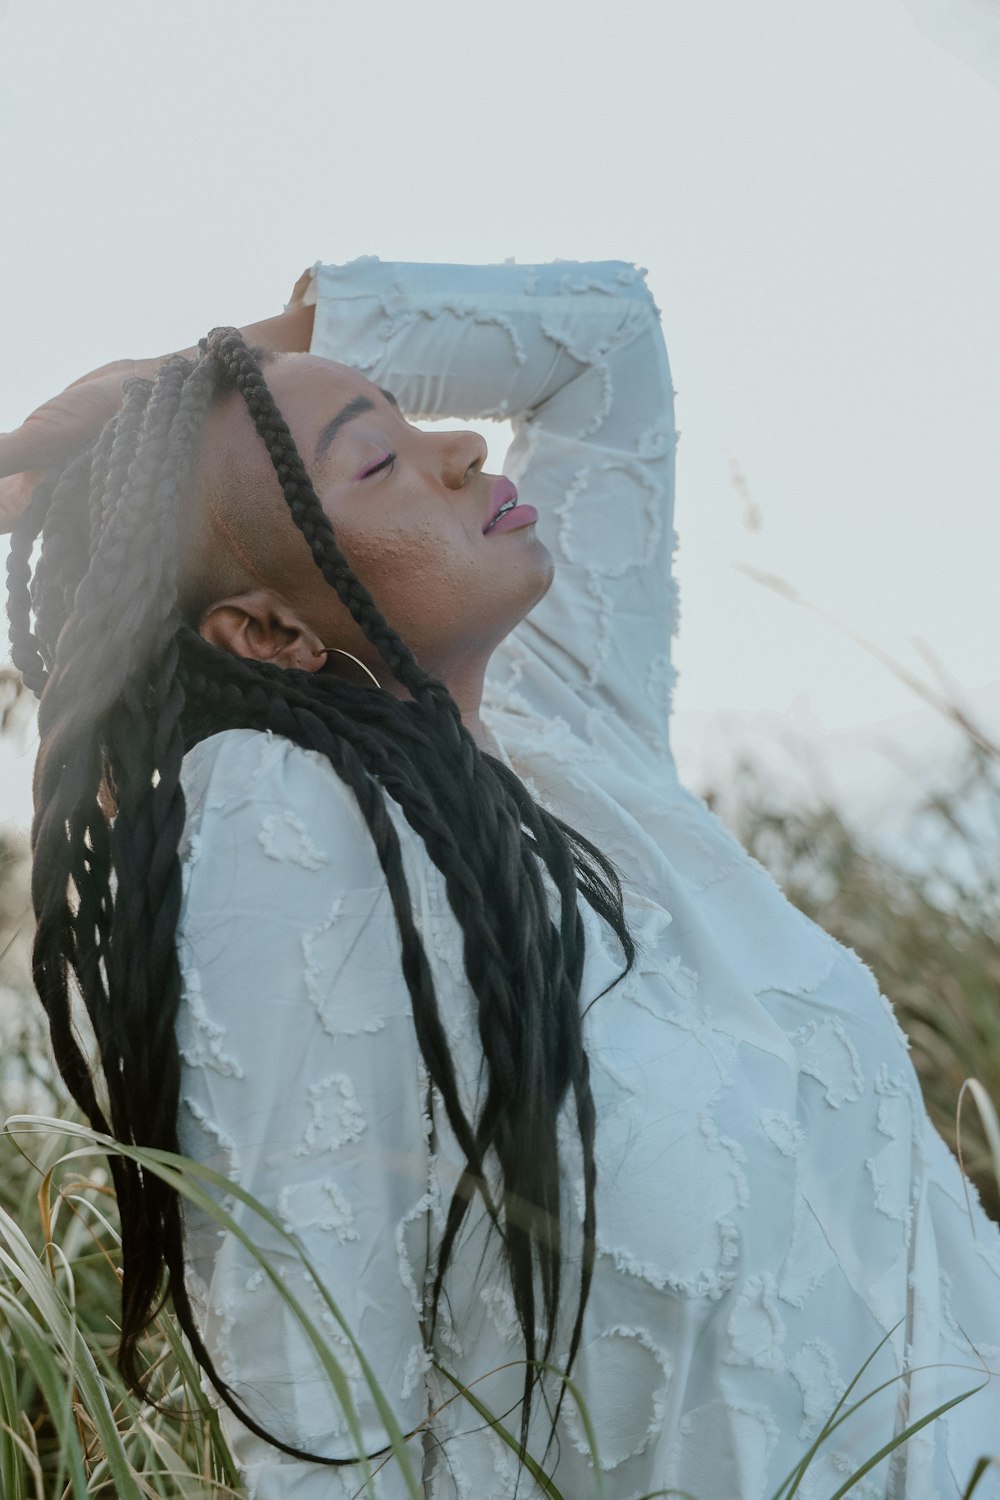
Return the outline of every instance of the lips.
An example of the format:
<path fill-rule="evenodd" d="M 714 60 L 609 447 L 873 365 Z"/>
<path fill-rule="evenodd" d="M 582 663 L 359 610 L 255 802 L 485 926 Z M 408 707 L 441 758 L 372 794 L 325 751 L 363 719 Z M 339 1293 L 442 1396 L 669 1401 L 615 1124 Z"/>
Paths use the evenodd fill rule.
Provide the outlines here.
<path fill-rule="evenodd" d="M 501 477 L 493 485 L 490 498 L 490 508 L 482 530 L 485 533 L 504 505 L 511 501 L 517 502 L 518 494 L 516 487 L 507 477 Z"/>

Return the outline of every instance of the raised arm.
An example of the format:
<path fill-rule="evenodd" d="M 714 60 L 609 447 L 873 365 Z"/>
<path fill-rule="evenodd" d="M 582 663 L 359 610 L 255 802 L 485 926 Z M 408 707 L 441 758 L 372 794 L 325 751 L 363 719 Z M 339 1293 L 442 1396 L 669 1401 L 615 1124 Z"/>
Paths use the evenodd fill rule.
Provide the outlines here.
<path fill-rule="evenodd" d="M 470 265 L 390 263 L 369 255 L 343 265 L 318 264 L 299 294 L 316 307 L 311 352 L 357 367 L 392 390 L 410 418 L 510 419 L 514 435 L 503 469 L 540 513 L 536 531 L 556 559 L 556 578 L 548 594 L 494 655 L 483 706 L 562 719 L 583 739 L 622 732 L 648 759 L 669 764 L 670 642 L 677 626 L 676 589 L 671 573 L 676 436 L 671 375 L 658 312 L 640 269 L 624 261 Z"/>
<path fill-rule="evenodd" d="M 421 1308 L 427 1228 L 428 1141 L 425 1132 L 425 1089 L 388 887 L 354 796 L 317 754 L 250 731 L 228 731 L 196 746 L 185 765 L 191 841 L 178 943 L 188 998 L 177 1030 L 183 1065 L 181 1148 L 237 1181 L 297 1236 L 360 1343 L 404 1434 L 426 1416 Z M 189 1211 L 184 1221 L 192 1287 L 214 1361 L 253 1416 L 283 1441 L 330 1457 L 349 1457 L 357 1451 L 333 1388 L 302 1328 L 249 1251 L 205 1214 Z M 231 1199 L 230 1210 L 304 1307 L 348 1375 L 368 1454 L 385 1446 L 387 1434 L 351 1346 L 287 1242 L 252 1210 Z M 366 1493 L 360 1466 L 333 1470 L 285 1456 L 225 1418 L 233 1447 L 259 1500 L 324 1500 L 333 1493 Z M 376 1492 L 387 1500 L 408 1496 L 397 1461 L 390 1454 Z M 409 1444 L 415 1476 L 421 1480 L 422 1437 Z"/>

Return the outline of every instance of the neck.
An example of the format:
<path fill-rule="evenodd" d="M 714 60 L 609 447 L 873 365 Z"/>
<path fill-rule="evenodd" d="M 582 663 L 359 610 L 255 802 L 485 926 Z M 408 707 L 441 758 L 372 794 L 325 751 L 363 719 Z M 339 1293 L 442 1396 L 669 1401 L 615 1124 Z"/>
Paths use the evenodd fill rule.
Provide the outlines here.
<path fill-rule="evenodd" d="M 499 746 L 491 731 L 482 723 L 477 709 L 474 715 L 462 714 L 462 722 L 473 738 L 480 750 L 501 758 Z"/>
<path fill-rule="evenodd" d="M 470 734 L 480 750 L 500 758 L 499 746 L 493 734 L 481 720 L 480 712 L 485 666 L 474 671 L 450 674 L 444 678 L 451 694 L 459 709 L 463 725 Z M 411 698 L 409 692 L 392 678 L 388 672 L 380 671 L 376 674 L 381 678 L 383 689 L 404 700 Z"/>
<path fill-rule="evenodd" d="M 480 711 L 485 667 L 476 671 L 461 675 L 451 674 L 445 679 L 452 696 L 459 708 L 463 725 L 473 738 L 480 750 L 499 757 L 499 748 L 493 734 L 481 720 Z"/>

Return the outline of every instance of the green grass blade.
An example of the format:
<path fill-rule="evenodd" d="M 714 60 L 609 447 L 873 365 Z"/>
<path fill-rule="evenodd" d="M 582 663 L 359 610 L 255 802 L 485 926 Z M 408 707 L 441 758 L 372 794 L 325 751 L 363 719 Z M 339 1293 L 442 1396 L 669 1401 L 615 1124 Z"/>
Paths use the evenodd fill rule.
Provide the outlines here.
<path fill-rule="evenodd" d="M 12 1471 L 13 1487 L 9 1490 L 0 1490 L 0 1495 L 6 1500 L 9 1493 L 11 1500 L 19 1500 L 32 1494 L 37 1497 L 44 1494 L 44 1480 L 40 1463 L 36 1452 L 21 1435 L 3 1427 L 4 1438 L 9 1440 L 16 1456 L 15 1460 L 16 1466 Z M 35 1486 L 33 1492 L 25 1488 L 25 1470 L 30 1470 Z"/>
<path fill-rule="evenodd" d="M 158 1326 L 173 1358 L 180 1383 L 188 1405 L 195 1408 L 204 1407 L 204 1400 L 201 1390 L 201 1371 L 172 1318 L 162 1317 L 158 1322 Z M 203 1418 L 208 1430 L 210 1455 L 224 1484 L 237 1490 L 240 1483 L 238 1471 L 221 1428 L 218 1412 L 213 1405 L 203 1409 Z"/>
<path fill-rule="evenodd" d="M 274 1214 L 237 1183 L 191 1159 L 175 1153 L 145 1148 L 127 1147 L 80 1124 L 34 1115 L 11 1116 L 3 1127 L 7 1133 L 56 1133 L 86 1142 L 86 1146 L 62 1153 L 61 1162 L 94 1156 L 122 1155 L 152 1172 L 207 1213 L 245 1246 L 296 1318 L 311 1343 L 342 1405 L 355 1445 L 362 1456 L 357 1462 L 371 1485 L 370 1463 L 365 1455 L 359 1420 L 344 1373 L 323 1336 L 249 1235 L 201 1184 L 211 1185 L 225 1195 L 238 1199 L 253 1211 L 296 1253 L 329 1309 L 352 1344 L 413 1500 L 421 1500 L 421 1493 L 402 1431 L 361 1347 L 298 1237 L 285 1229 Z"/>
<path fill-rule="evenodd" d="M 603 1470 L 600 1461 L 596 1435 L 584 1397 L 574 1381 L 563 1371 L 549 1362 L 538 1362 L 538 1368 L 556 1374 L 575 1402 L 586 1436 L 597 1489 L 597 1500 L 604 1500 Z"/>
<path fill-rule="evenodd" d="M 17 1388 L 17 1374 L 13 1358 L 4 1339 L 0 1337 L 0 1495 L 6 1500 L 25 1500 L 27 1493 L 24 1480 L 24 1441 L 17 1432 L 20 1410 Z"/>
<path fill-rule="evenodd" d="M 1000 1185 L 1000 1118 L 990 1096 L 979 1080 L 970 1076 L 964 1080 L 960 1089 L 956 1109 L 956 1113 L 959 1121 L 964 1094 L 968 1091 L 972 1096 L 991 1155 L 994 1175 Z"/>
<path fill-rule="evenodd" d="M 795 1489 L 800 1484 L 819 1448 L 829 1436 L 863 1406 L 882 1392 L 910 1375 L 933 1369 L 947 1368 L 972 1369 L 970 1366 L 942 1366 L 940 1363 L 904 1369 L 875 1387 L 842 1411 L 843 1397 L 802 1459 L 796 1473 Z M 988 1383 L 990 1376 L 987 1372 L 987 1380 L 980 1385 L 946 1403 L 940 1410 L 947 1410 L 949 1406 L 966 1399 Z M 910 1434 L 910 1428 L 897 1436 L 882 1451 L 882 1456 L 900 1446 Z M 935 1414 L 925 1420 L 934 1420 Z M 921 1419 L 922 1426 L 925 1419 Z"/>
<path fill-rule="evenodd" d="M 792 1500 L 807 1470 L 819 1448 L 837 1424 L 835 1419 L 864 1373 L 903 1322 L 902 1317 L 883 1337 L 862 1364 L 845 1389 L 820 1432 L 802 1459 L 793 1469 L 772 1496 L 772 1500 Z"/>
<path fill-rule="evenodd" d="M 4 1210 L 0 1208 L 0 1236 L 7 1241 L 7 1249 L 0 1247 L 0 1262 L 32 1300 L 42 1327 L 62 1356 L 68 1376 L 60 1374 L 50 1343 L 39 1344 L 35 1322 L 9 1293 L 4 1296 L 9 1321 L 17 1321 L 19 1335 L 27 1350 L 30 1344 L 33 1371 L 44 1394 L 54 1422 L 60 1425 L 62 1404 L 70 1405 L 74 1389 L 98 1432 L 115 1483 L 119 1500 L 139 1500 L 140 1495 L 94 1357 L 78 1334 L 76 1320 L 57 1287 L 35 1256 L 30 1245 Z M 64 1394 L 60 1403 L 56 1382 L 62 1379 Z"/>
<path fill-rule="evenodd" d="M 9 1295 L 1 1295 L 8 1325 L 13 1328 L 32 1365 L 33 1372 L 59 1441 L 59 1470 L 53 1483 L 53 1493 L 60 1494 L 65 1477 L 69 1479 L 73 1500 L 87 1500 L 89 1489 L 82 1447 L 73 1414 L 71 1384 L 67 1382 L 49 1341 L 30 1313 Z"/>
<path fill-rule="evenodd" d="M 944 1413 L 982 1388 L 977 1386 L 943 1403 L 927 1414 L 910 1425 L 894 1439 L 885 1445 L 862 1465 L 829 1500 L 842 1500 L 853 1486 L 887 1456 L 899 1447 L 912 1436 Z"/>
<path fill-rule="evenodd" d="M 565 1500 L 552 1480 L 547 1476 L 533 1457 L 522 1449 L 519 1441 L 488 1408 L 475 1393 L 436 1360 L 435 1366 L 455 1387 L 515 1454 L 528 1470 L 545 1495 L 552 1500 Z"/>
<path fill-rule="evenodd" d="M 1000 1467 L 1000 1457 L 984 1457 L 980 1458 L 974 1468 L 968 1484 L 962 1495 L 962 1500 L 971 1500 L 980 1481 L 990 1467 L 995 1466 Z"/>

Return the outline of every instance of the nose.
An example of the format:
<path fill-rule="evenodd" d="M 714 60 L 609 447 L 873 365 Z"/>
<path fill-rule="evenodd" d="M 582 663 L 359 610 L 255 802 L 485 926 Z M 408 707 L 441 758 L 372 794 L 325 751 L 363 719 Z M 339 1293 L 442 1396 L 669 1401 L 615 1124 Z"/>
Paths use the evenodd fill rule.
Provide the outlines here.
<path fill-rule="evenodd" d="M 441 459 L 441 473 L 443 481 L 450 488 L 458 489 L 464 486 L 472 475 L 482 469 L 488 455 L 488 447 L 484 437 L 472 431 L 464 430 L 438 434 L 442 444 Z"/>

